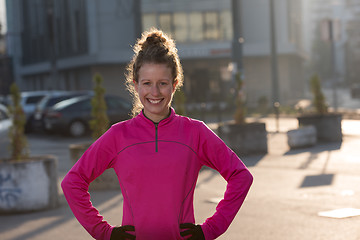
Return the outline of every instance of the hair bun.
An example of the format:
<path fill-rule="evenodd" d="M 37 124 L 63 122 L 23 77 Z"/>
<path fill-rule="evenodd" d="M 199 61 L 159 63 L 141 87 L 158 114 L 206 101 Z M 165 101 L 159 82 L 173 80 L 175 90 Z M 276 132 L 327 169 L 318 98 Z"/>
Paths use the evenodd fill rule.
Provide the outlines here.
<path fill-rule="evenodd" d="M 155 32 L 146 38 L 146 39 L 142 44 L 142 50 L 143 50 L 150 47 L 155 46 L 163 46 L 166 42 L 167 41 L 165 37 L 159 32 Z"/>

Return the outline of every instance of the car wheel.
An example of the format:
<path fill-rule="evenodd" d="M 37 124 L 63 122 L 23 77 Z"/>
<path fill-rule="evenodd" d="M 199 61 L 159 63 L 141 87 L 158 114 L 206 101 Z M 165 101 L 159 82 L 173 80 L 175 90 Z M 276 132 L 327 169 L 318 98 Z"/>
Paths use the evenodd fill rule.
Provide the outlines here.
<path fill-rule="evenodd" d="M 79 137 L 84 135 L 86 131 L 86 126 L 83 122 L 79 120 L 74 120 L 76 121 L 71 122 L 69 126 L 69 134 L 74 137 Z"/>

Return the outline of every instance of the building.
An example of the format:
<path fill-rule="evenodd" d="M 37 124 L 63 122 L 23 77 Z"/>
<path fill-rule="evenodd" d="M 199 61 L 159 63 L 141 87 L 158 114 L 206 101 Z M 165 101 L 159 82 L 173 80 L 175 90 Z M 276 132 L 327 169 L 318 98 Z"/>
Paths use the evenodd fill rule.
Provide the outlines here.
<path fill-rule="evenodd" d="M 10 34 L 8 38 L 9 42 L 8 53 L 13 58 L 14 76 L 16 81 L 22 90 L 46 90 L 50 89 L 71 90 L 85 90 L 92 89 L 92 76 L 98 72 L 104 77 L 104 84 L 109 94 L 127 95 L 122 81 L 125 65 L 132 56 L 131 44 L 135 41 L 136 37 L 133 15 L 133 1 L 120 1 L 116 0 L 98 1 L 94 0 L 60 1 L 36 0 L 15 0 L 7 2 L 7 14 L 8 30 Z"/>
<path fill-rule="evenodd" d="M 344 1 L 336 0 L 305 0 L 307 8 L 304 11 L 308 13 L 306 19 L 307 23 L 305 24 L 308 28 L 306 31 L 306 48 L 308 53 L 313 53 L 309 56 L 313 63 L 320 62 L 315 68 L 318 72 L 322 73 L 325 86 L 341 85 L 346 86 L 360 81 L 357 77 L 359 73 L 358 67 L 360 62 L 359 56 L 360 46 L 359 34 L 360 14 L 360 0 L 348 0 Z M 324 30 L 324 22 L 331 21 L 335 22 L 333 43 L 330 43 L 329 38 Z M 319 45 L 323 49 L 319 50 Z"/>
<path fill-rule="evenodd" d="M 184 87 L 188 102 L 232 101 L 231 91 L 233 87 L 231 72 L 231 64 L 233 30 L 231 0 L 185 0 L 181 1 L 169 0 L 141 0 L 141 14 L 135 13 L 137 1 L 125 0 L 114 0 L 98 1 L 94 0 L 60 1 L 34 0 L 7 0 L 7 11 L 9 38 L 10 43 L 8 50 L 13 59 L 14 77 L 23 90 L 58 89 L 79 90 L 92 88 L 91 77 L 96 72 L 103 74 L 106 90 L 115 94 L 126 95 L 123 83 L 125 67 L 132 55 L 131 48 L 135 41 L 140 24 L 138 17 L 142 17 L 142 29 L 157 27 L 172 35 L 176 40 L 184 70 L 185 82 Z M 248 105 L 255 106 L 260 99 L 267 99 L 270 104 L 272 97 L 272 86 L 270 62 L 270 46 L 269 1 L 257 0 L 238 0 L 241 4 L 238 10 L 241 14 L 242 30 L 245 41 L 243 45 L 244 78 Z M 280 102 L 284 104 L 292 103 L 303 96 L 304 91 L 303 64 L 304 53 L 302 43 L 301 0 L 275 0 Z"/>
<path fill-rule="evenodd" d="M 2 24 L 0 21 L 0 97 L 9 94 L 10 88 L 11 83 L 13 82 L 12 69 L 12 63 L 11 58 L 7 55 L 6 50 L 6 38 L 4 34 L 2 32 Z"/>
<path fill-rule="evenodd" d="M 346 2 L 349 13 L 348 16 L 351 16 L 347 22 L 345 28 L 345 32 L 347 37 L 346 42 L 344 47 L 345 57 L 345 82 L 351 87 L 355 87 L 358 89 L 360 85 L 360 70 L 358 66 L 360 66 L 360 27 L 359 29 L 360 23 L 360 0 L 349 0 Z"/>

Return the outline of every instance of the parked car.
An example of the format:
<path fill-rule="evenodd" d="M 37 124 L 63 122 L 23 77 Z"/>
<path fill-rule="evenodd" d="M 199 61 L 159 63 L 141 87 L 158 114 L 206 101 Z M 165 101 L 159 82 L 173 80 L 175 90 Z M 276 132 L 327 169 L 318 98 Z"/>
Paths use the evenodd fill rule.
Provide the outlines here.
<path fill-rule="evenodd" d="M 47 131 L 54 132 L 66 133 L 73 137 L 77 137 L 82 136 L 88 132 L 89 132 L 89 122 L 91 119 L 91 100 L 92 96 L 79 96 L 62 101 L 56 104 L 46 113 L 44 118 L 45 128 Z M 106 96 L 105 99 L 107 106 L 107 113 L 111 124 L 128 119 L 131 108 L 131 103 L 123 98 L 116 96 Z"/>
<path fill-rule="evenodd" d="M 9 145 L 10 143 L 9 132 L 12 125 L 12 121 L 10 115 L 6 106 L 2 104 L 0 104 L 0 158 L 6 158 L 10 157 Z"/>
<path fill-rule="evenodd" d="M 24 112 L 26 116 L 25 132 L 29 132 L 32 130 L 31 127 L 31 123 L 34 116 L 35 108 L 39 101 L 41 101 L 48 93 L 49 95 L 49 91 L 29 91 L 25 92 L 21 92 L 21 104 L 23 108 Z M 7 99 L 9 105 L 11 105 L 12 101 L 10 96 L 8 96 Z"/>
<path fill-rule="evenodd" d="M 360 98 L 360 83 L 356 83 L 358 84 L 353 84 L 351 87 L 351 97 L 355 99 L 356 98 Z"/>
<path fill-rule="evenodd" d="M 53 92 L 44 97 L 36 106 L 33 119 L 32 118 L 31 124 L 31 128 L 34 130 L 40 131 L 45 130 L 44 121 L 44 116 L 48 111 L 52 107 L 56 104 L 64 100 L 79 96 L 88 95 L 92 95 L 93 91 L 65 91 L 63 92 Z"/>

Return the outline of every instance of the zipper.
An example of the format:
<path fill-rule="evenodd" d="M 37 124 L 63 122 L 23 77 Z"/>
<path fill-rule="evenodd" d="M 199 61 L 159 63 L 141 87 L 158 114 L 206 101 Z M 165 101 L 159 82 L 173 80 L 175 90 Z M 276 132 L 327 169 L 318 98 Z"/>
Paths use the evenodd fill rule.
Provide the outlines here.
<path fill-rule="evenodd" d="M 159 123 L 154 123 L 155 127 L 155 152 L 158 152 L 158 127 Z"/>
<path fill-rule="evenodd" d="M 165 119 L 170 117 L 171 113 L 171 111 L 170 111 L 168 116 L 165 118 L 161 120 L 160 121 L 160 122 L 157 122 L 157 123 L 152 120 L 145 115 L 144 110 L 142 110 L 142 112 L 145 118 L 149 119 L 155 126 L 155 152 L 158 152 L 158 126 L 161 121 L 165 120 Z"/>

